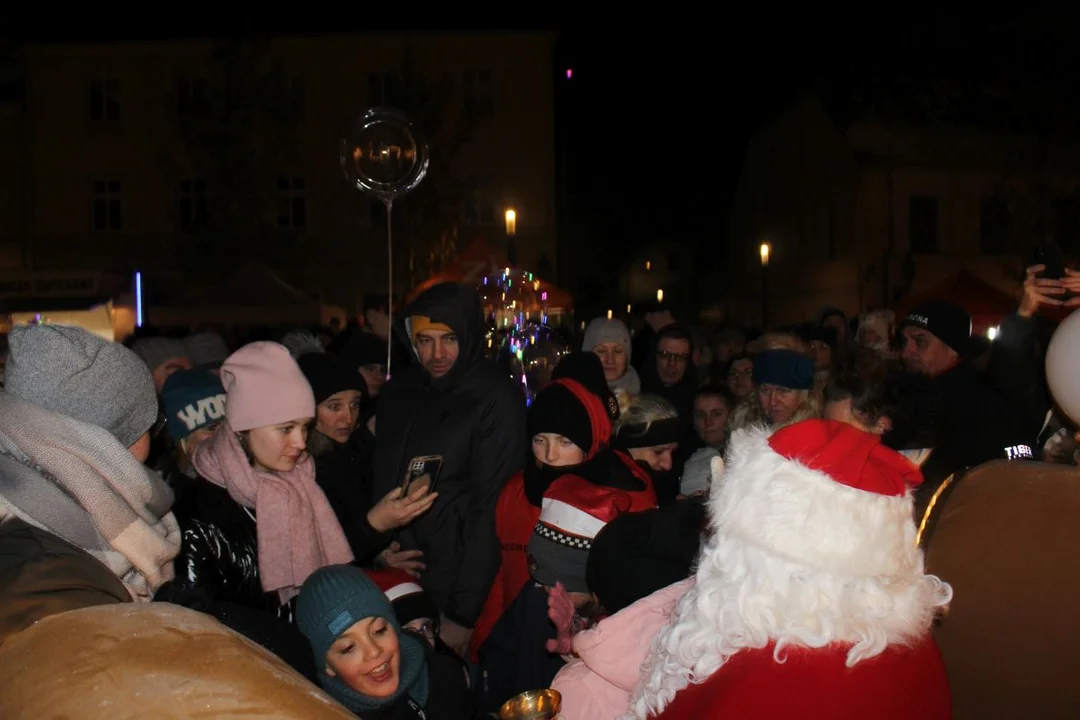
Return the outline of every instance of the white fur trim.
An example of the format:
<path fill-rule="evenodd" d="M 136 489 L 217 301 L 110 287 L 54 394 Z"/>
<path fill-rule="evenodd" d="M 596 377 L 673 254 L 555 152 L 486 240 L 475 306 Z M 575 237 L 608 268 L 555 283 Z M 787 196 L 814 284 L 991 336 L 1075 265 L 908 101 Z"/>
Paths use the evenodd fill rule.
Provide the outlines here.
<path fill-rule="evenodd" d="M 397 585 L 386 591 L 385 594 L 392 603 L 404 596 L 417 593 L 423 593 L 422 587 L 415 583 L 406 582 Z"/>
<path fill-rule="evenodd" d="M 778 454 L 768 444 L 769 431 L 762 429 L 747 429 L 735 432 L 730 445 L 723 480 L 715 490 L 709 504 L 713 523 L 726 532 L 766 549 L 787 560 L 840 575 L 864 577 L 911 575 L 917 563 L 911 493 L 897 497 L 871 493 L 837 483 L 827 475 Z"/>
<path fill-rule="evenodd" d="M 542 509 L 540 517 L 540 522 L 554 527 L 568 534 L 588 538 L 594 538 L 607 523 L 572 505 L 550 498 L 544 498 L 542 502 Z"/>

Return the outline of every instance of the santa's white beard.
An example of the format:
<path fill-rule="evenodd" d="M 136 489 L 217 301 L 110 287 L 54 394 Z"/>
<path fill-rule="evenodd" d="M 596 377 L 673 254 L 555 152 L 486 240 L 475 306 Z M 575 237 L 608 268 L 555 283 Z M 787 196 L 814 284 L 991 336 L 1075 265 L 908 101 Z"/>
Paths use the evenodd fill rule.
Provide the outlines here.
<path fill-rule="evenodd" d="M 873 578 L 847 577 L 826 573 L 771 555 L 759 546 L 718 531 L 703 548 L 695 585 L 679 600 L 668 625 L 656 636 L 631 700 L 631 717 L 642 720 L 663 710 L 687 684 L 704 682 L 737 652 L 744 649 L 760 649 L 775 641 L 775 661 L 783 662 L 784 649 L 789 646 L 820 648 L 833 643 L 852 643 L 846 662 L 849 667 L 883 652 L 889 645 L 910 644 L 925 636 L 936 613 L 952 599 L 952 589 L 936 577 L 923 574 L 923 555 L 918 551 L 911 575 Z"/>

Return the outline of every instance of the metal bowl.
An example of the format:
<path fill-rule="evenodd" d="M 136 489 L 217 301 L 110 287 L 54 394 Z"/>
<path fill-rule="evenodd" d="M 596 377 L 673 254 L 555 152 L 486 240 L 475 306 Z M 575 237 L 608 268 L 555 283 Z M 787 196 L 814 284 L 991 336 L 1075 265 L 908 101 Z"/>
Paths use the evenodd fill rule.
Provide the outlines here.
<path fill-rule="evenodd" d="M 522 693 L 503 704 L 499 712 L 499 720 L 551 720 L 557 717 L 561 709 L 561 695 L 558 691 L 551 689 L 543 689 Z"/>

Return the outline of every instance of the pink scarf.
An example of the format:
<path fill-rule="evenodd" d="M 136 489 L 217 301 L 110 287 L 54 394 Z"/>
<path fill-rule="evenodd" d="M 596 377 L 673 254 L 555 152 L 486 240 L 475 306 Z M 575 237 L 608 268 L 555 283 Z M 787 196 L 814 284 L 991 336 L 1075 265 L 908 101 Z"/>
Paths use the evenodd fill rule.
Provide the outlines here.
<path fill-rule="evenodd" d="M 283 605 L 296 595 L 305 579 L 316 570 L 327 565 L 350 563 L 354 558 L 342 528 L 323 492 L 315 483 L 314 462 L 306 454 L 292 471 L 284 473 L 259 472 L 252 467 L 234 432 L 225 422 L 213 435 L 197 447 L 192 463 L 201 477 L 225 488 L 233 499 L 243 506 L 255 509 L 259 575 L 262 587 L 267 592 L 276 591 Z"/>

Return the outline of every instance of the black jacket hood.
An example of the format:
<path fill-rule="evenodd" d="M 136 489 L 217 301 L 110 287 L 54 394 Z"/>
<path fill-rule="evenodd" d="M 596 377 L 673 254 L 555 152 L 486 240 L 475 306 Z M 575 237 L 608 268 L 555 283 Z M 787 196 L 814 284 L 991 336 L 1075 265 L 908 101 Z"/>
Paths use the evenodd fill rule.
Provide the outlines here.
<path fill-rule="evenodd" d="M 478 293 L 470 286 L 457 283 L 443 283 L 428 289 L 406 308 L 404 314 L 394 325 L 394 336 L 409 349 L 413 357 L 417 357 L 410 334 L 410 318 L 416 315 L 427 316 L 432 322 L 443 324 L 451 328 L 457 335 L 459 350 L 458 358 L 449 373 L 440 379 L 432 379 L 418 362 L 411 367 L 435 387 L 449 387 L 483 361 L 483 341 L 485 336 L 482 304 Z"/>

